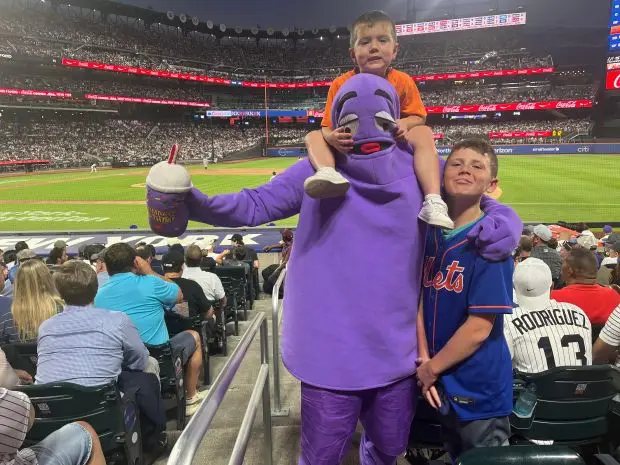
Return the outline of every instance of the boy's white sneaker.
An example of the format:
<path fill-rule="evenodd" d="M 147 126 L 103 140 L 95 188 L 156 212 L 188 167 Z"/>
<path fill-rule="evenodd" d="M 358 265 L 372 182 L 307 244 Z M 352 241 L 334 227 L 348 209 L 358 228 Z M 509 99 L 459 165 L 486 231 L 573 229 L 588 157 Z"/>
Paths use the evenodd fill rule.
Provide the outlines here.
<path fill-rule="evenodd" d="M 418 216 L 418 218 L 430 225 L 437 226 L 446 229 L 454 229 L 454 224 L 448 214 L 448 209 L 446 204 L 440 196 L 435 194 L 430 194 L 425 197 L 422 208 Z"/>
<path fill-rule="evenodd" d="M 329 167 L 323 167 L 318 169 L 314 175 L 306 179 L 304 183 L 304 191 L 311 197 L 318 199 L 322 199 L 345 196 L 344 195 L 350 187 L 349 181 L 345 178 L 333 168 Z"/>

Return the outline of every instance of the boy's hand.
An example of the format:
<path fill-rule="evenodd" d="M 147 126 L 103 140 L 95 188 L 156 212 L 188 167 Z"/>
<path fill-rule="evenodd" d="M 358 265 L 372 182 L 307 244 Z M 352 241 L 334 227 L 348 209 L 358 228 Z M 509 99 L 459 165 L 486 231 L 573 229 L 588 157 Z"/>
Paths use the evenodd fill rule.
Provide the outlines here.
<path fill-rule="evenodd" d="M 430 364 L 430 359 L 419 358 L 415 361 L 418 366 L 417 369 L 416 376 L 418 380 L 418 386 L 422 388 L 422 391 L 425 396 L 429 389 L 434 385 L 438 378 L 438 377 L 433 371 Z"/>
<path fill-rule="evenodd" d="M 351 151 L 354 145 L 352 136 L 349 129 L 343 127 L 339 127 L 334 130 L 328 133 L 325 138 L 326 142 L 332 147 L 341 153 L 347 153 Z"/>
<path fill-rule="evenodd" d="M 394 130 L 394 136 L 398 139 L 402 141 L 406 141 L 406 135 L 408 131 L 408 126 L 407 122 L 402 119 L 399 119 Z"/>

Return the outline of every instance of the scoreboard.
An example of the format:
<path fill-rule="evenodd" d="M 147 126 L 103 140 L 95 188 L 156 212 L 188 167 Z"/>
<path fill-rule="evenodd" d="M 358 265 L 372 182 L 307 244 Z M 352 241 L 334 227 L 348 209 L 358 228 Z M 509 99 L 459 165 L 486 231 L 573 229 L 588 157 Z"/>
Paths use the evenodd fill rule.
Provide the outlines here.
<path fill-rule="evenodd" d="M 606 89 L 612 91 L 620 91 L 620 0 L 612 0 L 611 5 L 609 28 L 609 38 L 608 42 L 609 46 L 609 52 L 606 65 Z"/>
<path fill-rule="evenodd" d="M 620 0 L 613 0 L 612 2 L 610 20 L 610 25 L 609 40 L 608 40 L 610 52 L 620 52 Z"/>

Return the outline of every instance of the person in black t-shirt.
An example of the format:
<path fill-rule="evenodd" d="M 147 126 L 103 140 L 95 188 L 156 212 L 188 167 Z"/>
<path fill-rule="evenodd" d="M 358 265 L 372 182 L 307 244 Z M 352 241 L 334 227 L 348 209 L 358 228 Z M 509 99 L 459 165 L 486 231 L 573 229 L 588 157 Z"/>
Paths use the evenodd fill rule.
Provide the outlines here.
<path fill-rule="evenodd" d="M 233 248 L 242 246 L 245 247 L 246 252 L 245 256 L 243 260 L 252 260 L 252 266 L 253 282 L 255 291 L 255 295 L 257 298 L 260 293 L 259 279 L 258 272 L 260 265 L 257 252 L 253 249 L 245 245 L 243 241 L 243 237 L 238 233 L 231 236 L 231 241 Z"/>
<path fill-rule="evenodd" d="M 176 283 L 181 289 L 184 297 L 184 301 L 175 305 L 173 311 L 185 317 L 194 317 L 198 315 L 203 315 L 204 320 L 213 318 L 213 309 L 212 304 L 206 297 L 200 285 L 196 282 L 188 279 L 182 278 L 182 274 L 184 261 L 184 256 L 176 251 L 172 251 L 162 257 L 162 265 L 164 272 L 164 277 Z"/>

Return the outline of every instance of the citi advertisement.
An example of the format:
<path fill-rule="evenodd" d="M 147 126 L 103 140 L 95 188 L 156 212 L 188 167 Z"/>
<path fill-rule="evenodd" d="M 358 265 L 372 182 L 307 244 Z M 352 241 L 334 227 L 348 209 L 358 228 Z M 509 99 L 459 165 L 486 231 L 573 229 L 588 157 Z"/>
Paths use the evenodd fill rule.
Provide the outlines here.
<path fill-rule="evenodd" d="M 620 90 L 620 69 L 616 70 L 608 71 L 606 77 L 606 89 L 609 90 Z"/>
<path fill-rule="evenodd" d="M 596 154 L 616 154 L 620 153 L 620 144 L 602 143 L 595 143 L 591 144 L 586 143 L 582 144 L 550 144 L 498 145 L 493 147 L 497 155 L 568 155 L 577 154 L 581 155 Z M 441 146 L 436 148 L 440 155 L 447 155 L 451 152 L 451 147 L 445 146 Z"/>
<path fill-rule="evenodd" d="M 277 147 L 275 148 L 271 148 L 267 149 L 267 157 L 303 157 L 307 155 L 307 151 L 305 147 Z"/>

